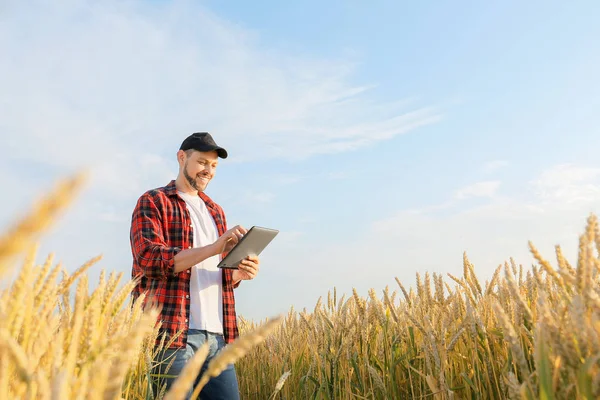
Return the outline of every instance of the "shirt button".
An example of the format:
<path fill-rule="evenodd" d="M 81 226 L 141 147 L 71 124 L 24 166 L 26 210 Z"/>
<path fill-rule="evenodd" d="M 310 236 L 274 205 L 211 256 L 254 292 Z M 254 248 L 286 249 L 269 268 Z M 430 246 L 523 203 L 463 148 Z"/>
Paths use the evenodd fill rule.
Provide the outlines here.
<path fill-rule="evenodd" d="M 188 295 L 186 295 L 186 299 L 189 299 L 191 297 Z"/>
<path fill-rule="evenodd" d="M 191 246 L 187 247 L 190 249 L 193 247 Z"/>
<path fill-rule="evenodd" d="M 190 269 L 188 269 L 187 272 L 189 275 L 191 273 Z"/>
<path fill-rule="evenodd" d="M 188 321 L 187 317 L 185 320 L 186 324 Z"/>

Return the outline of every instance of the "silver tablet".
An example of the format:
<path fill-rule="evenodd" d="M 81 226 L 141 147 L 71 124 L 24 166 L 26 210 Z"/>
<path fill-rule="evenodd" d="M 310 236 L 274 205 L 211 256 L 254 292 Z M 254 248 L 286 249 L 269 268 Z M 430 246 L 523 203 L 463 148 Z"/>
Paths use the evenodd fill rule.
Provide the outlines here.
<path fill-rule="evenodd" d="M 278 230 L 256 226 L 252 226 L 247 232 L 227 255 L 218 265 L 219 268 L 224 268 L 237 269 L 242 260 L 251 255 L 259 255 L 275 237 L 279 232 Z"/>

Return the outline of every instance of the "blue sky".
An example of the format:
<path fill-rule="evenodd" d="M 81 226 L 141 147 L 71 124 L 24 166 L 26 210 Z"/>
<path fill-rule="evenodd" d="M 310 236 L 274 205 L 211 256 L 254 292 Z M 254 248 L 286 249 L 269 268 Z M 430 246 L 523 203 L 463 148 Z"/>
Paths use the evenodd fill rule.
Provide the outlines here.
<path fill-rule="evenodd" d="M 92 180 L 74 206 L 41 242 L 40 259 L 52 250 L 70 271 L 98 253 L 105 257 L 90 274 L 93 280 L 101 270 L 130 272 L 129 219 L 137 197 L 145 190 L 166 184 L 178 172 L 174 156 L 182 139 L 191 132 L 209 130 L 232 154 L 222 163 L 207 192 L 225 208 L 230 224 L 261 225 L 281 229 L 281 234 L 264 253 L 260 277 L 237 290 L 238 311 L 247 318 L 261 319 L 294 308 L 311 307 L 334 286 L 341 292 L 396 289 L 395 276 L 412 287 L 416 272 L 461 273 L 463 251 L 467 252 L 482 280 L 511 256 L 527 267 L 533 261 L 526 248 L 529 238 L 551 259 L 557 242 L 574 261 L 577 239 L 590 212 L 597 212 L 600 199 L 600 164 L 596 153 L 600 140 L 600 27 L 598 2 L 436 2 L 305 2 L 288 5 L 279 2 L 107 1 L 102 3 L 74 0 L 67 2 L 7 2 L 0 15 L 0 150 L 0 178 L 7 190 L 0 213 L 0 223 L 8 225 L 59 178 L 80 168 L 91 168 Z"/>

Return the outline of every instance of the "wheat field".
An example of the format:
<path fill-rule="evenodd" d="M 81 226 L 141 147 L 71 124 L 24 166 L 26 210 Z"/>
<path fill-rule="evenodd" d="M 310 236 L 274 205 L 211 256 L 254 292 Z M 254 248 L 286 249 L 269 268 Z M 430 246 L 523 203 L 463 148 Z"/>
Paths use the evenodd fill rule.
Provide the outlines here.
<path fill-rule="evenodd" d="M 553 268 L 530 243 L 531 252 L 539 264 L 526 271 L 512 261 L 498 267 L 490 282 L 480 283 L 466 254 L 463 261 L 464 271 L 461 277 L 451 276 L 446 280 L 439 274 L 417 274 L 415 288 L 407 290 L 400 281 L 395 282 L 397 289 L 392 294 L 387 287 L 379 298 L 373 289 L 366 300 L 356 294 L 346 299 L 330 292 L 326 301 L 319 300 L 312 312 L 290 310 L 281 327 L 237 364 L 242 373 L 241 386 L 246 398 L 267 398 L 270 388 L 276 385 L 280 377 L 284 382 L 279 394 L 286 399 L 600 399 L 600 290 L 598 283 L 600 239 L 597 218 L 592 215 L 580 240 L 578 263 L 574 266 L 564 259 L 560 246 L 556 247 L 557 268 Z M 255 323 L 245 322 L 246 329 L 254 329 Z"/>
<path fill-rule="evenodd" d="M 589 215 L 580 238 L 577 260 L 573 264 L 566 260 L 559 245 L 556 249 L 554 266 L 529 242 L 535 264 L 526 269 L 512 260 L 499 266 L 489 282 L 479 282 L 474 268 L 465 253 L 462 276 L 417 273 L 414 287 L 396 280 L 391 290 L 388 286 L 378 295 L 373 288 L 365 299 L 355 292 L 346 298 L 332 291 L 310 311 L 290 309 L 289 314 L 257 322 L 240 319 L 241 337 L 212 362 L 202 385 L 230 362 L 236 363 L 242 399 L 600 399 L 600 273 L 600 234 L 597 216 Z M 0 399 L 183 399 L 207 353 L 199 352 L 169 392 L 153 393 L 150 385 L 155 336 L 157 309 L 130 302 L 133 283 L 122 274 L 101 272 L 99 282 L 89 282 L 87 272 L 101 257 L 95 257 L 71 274 L 50 255 L 38 262 L 36 241 L 71 203 L 86 180 L 84 173 L 61 181 L 0 238 L 0 275 L 3 281 L 0 297 Z"/>

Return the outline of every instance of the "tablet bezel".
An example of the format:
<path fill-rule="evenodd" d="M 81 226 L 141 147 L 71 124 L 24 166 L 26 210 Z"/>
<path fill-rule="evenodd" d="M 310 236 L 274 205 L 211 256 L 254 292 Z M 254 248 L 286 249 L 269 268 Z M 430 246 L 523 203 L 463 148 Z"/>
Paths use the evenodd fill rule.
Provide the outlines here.
<path fill-rule="evenodd" d="M 247 232 L 223 259 L 218 263 L 217 267 L 221 269 L 237 269 L 240 262 L 249 255 L 260 255 L 263 251 L 278 234 L 280 230 L 258 226 L 252 226 Z M 257 251 L 251 251 L 251 249 L 245 249 L 244 247 L 252 237 L 251 238 L 253 232 L 264 233 L 271 233 L 271 235 L 259 236 L 265 240 L 258 243 L 258 247 Z M 228 261 L 234 257 L 238 259 L 238 261 L 232 263 Z M 242 256 L 234 255 L 241 251 Z M 251 245 L 256 243 L 252 243 Z"/>

